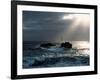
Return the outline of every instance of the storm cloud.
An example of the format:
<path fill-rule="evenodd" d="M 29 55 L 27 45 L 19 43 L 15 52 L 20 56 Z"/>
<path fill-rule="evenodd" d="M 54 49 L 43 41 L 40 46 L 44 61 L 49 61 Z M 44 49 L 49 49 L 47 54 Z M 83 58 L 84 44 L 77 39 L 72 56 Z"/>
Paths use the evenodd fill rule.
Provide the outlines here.
<path fill-rule="evenodd" d="M 82 16 L 87 15 L 89 16 L 89 14 L 79 14 L 77 17 L 75 13 L 71 13 L 57 12 L 47 12 L 31 11 L 23 11 L 23 40 L 26 41 L 49 41 L 60 42 L 61 40 L 66 41 L 89 41 L 89 26 L 90 28 L 89 20 L 87 21 L 88 18 L 89 17 L 85 16 L 86 20 L 81 17 L 78 16 Z"/>

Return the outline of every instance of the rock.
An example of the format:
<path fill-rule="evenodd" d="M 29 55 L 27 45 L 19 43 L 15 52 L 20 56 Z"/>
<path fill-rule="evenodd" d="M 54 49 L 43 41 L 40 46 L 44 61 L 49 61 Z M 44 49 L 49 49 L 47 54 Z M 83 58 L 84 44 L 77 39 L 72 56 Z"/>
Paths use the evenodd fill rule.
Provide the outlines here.
<path fill-rule="evenodd" d="M 68 48 L 72 48 L 72 44 L 68 42 L 64 42 L 66 43 L 61 43 L 61 47 Z"/>
<path fill-rule="evenodd" d="M 41 44 L 40 47 L 48 48 L 52 46 L 56 46 L 54 44 L 50 43 L 43 43 L 45 44 Z"/>

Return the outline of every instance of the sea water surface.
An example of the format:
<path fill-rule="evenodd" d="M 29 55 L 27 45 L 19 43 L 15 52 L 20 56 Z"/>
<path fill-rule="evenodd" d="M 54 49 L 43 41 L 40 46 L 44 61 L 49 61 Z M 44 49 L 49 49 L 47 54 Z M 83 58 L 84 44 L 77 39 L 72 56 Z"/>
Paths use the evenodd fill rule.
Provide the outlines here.
<path fill-rule="evenodd" d="M 23 44 L 23 68 L 27 69 L 32 68 L 37 68 L 52 67 L 61 67 L 76 66 L 88 66 L 89 64 L 89 59 L 90 55 L 89 48 L 89 42 L 87 41 L 70 41 L 71 44 L 72 42 L 73 47 L 69 49 L 67 49 L 60 47 L 60 44 L 62 43 L 52 43 L 57 45 L 55 46 L 51 46 L 53 47 L 47 48 L 39 47 L 40 44 L 46 43 L 47 42 L 42 42 L 28 41 L 24 41 Z"/>

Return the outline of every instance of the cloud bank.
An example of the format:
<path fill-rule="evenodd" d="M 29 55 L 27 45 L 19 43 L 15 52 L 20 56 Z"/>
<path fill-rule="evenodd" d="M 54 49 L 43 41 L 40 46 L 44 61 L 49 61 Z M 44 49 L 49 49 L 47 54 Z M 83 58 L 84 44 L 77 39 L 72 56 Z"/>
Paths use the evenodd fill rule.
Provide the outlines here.
<path fill-rule="evenodd" d="M 55 42 L 68 41 L 89 41 L 89 35 L 90 19 L 89 14 L 79 14 L 71 13 L 55 12 L 45 12 L 29 11 L 23 11 L 23 40 L 28 41 L 51 41 Z"/>

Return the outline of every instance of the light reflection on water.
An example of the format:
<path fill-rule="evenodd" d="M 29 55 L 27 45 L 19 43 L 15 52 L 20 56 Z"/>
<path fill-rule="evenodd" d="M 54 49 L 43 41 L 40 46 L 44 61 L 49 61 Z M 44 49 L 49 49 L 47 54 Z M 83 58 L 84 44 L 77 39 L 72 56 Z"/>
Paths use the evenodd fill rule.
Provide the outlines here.
<path fill-rule="evenodd" d="M 89 48 L 90 46 L 88 41 L 72 41 L 71 43 L 73 44 L 73 48 L 81 49 L 79 51 L 79 53 L 84 54 L 89 54 L 90 52 L 89 53 Z"/>
<path fill-rule="evenodd" d="M 89 47 L 89 42 L 87 41 L 72 41 L 71 43 L 73 44 L 73 48 L 77 48 L 80 49 L 85 48 L 89 48 L 90 46 Z"/>

